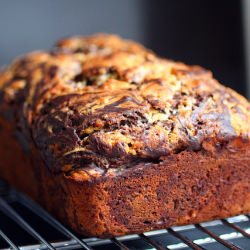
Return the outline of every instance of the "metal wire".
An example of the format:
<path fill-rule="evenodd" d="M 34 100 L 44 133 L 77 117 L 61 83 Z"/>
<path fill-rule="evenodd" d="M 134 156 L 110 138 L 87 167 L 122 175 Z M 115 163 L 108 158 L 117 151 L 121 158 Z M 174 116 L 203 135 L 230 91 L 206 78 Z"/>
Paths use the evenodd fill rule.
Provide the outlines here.
<path fill-rule="evenodd" d="M 14 244 L 4 233 L 4 232 L 0 230 L 0 235 L 9 245 L 10 246 L 15 250 L 19 250 L 19 247 Z"/>
<path fill-rule="evenodd" d="M 215 239 L 218 242 L 222 244 L 228 248 L 228 249 L 233 250 L 239 250 L 241 249 L 236 246 L 222 239 L 214 233 L 209 230 L 208 229 L 204 227 L 199 224 L 194 225 L 199 229 L 207 234 L 211 237 Z"/>
<path fill-rule="evenodd" d="M 47 248 L 51 250 L 54 250 L 54 247 L 48 242 L 39 234 L 37 233 L 35 229 L 34 229 L 19 215 L 1 198 L 0 199 L 0 208 L 2 211 L 4 213 L 10 218 L 13 220 L 27 232 L 35 238 L 39 240 L 42 244 L 46 245 Z"/>
<path fill-rule="evenodd" d="M 156 241 L 151 238 L 148 237 L 144 234 L 143 234 L 138 235 L 145 241 L 155 248 L 155 249 L 160 250 L 165 250 L 169 248 L 163 246 Z"/>
<path fill-rule="evenodd" d="M 112 238 L 110 239 L 111 241 L 112 242 L 119 247 L 120 247 L 120 249 L 124 250 L 128 250 L 130 249 L 126 246 L 120 241 L 115 238 Z"/>
<path fill-rule="evenodd" d="M 248 238 L 250 238 L 250 234 L 245 231 L 236 225 L 227 221 L 228 220 L 222 219 L 221 221 L 226 225 L 241 233 L 242 235 Z"/>
<path fill-rule="evenodd" d="M 23 195 L 16 192 L 15 193 L 15 194 L 18 198 L 19 202 L 29 209 L 34 213 L 40 217 L 48 223 L 53 227 L 59 231 L 67 237 L 74 240 L 81 246 L 85 249 L 88 250 L 92 250 L 92 247 L 88 246 L 85 242 L 72 233 L 60 223 L 53 217 L 50 215 L 39 206 Z"/>
<path fill-rule="evenodd" d="M 175 237 L 180 239 L 183 242 L 190 247 L 195 250 L 201 250 L 205 249 L 203 248 L 200 246 L 199 246 L 186 237 L 180 234 L 171 228 L 168 228 L 167 231 L 171 234 L 175 236 Z"/>

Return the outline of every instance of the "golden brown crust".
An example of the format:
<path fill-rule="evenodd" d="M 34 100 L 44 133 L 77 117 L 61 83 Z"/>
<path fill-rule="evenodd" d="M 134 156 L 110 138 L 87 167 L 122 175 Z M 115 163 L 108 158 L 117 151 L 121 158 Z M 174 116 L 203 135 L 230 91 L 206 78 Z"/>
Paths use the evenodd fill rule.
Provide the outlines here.
<path fill-rule="evenodd" d="M 160 59 L 136 43 L 124 41 L 115 36 L 100 35 L 85 38 L 77 37 L 58 42 L 56 50 L 52 53 L 40 52 L 23 58 L 8 69 L 4 75 L 3 91 L 5 99 L 17 98 L 17 105 L 23 107 L 21 116 L 32 126 L 32 135 L 49 168 L 55 172 L 87 167 L 94 165 L 103 169 L 122 167 L 128 167 L 139 161 L 149 161 L 156 160 L 163 156 L 174 154 L 184 150 L 207 150 L 202 144 L 208 140 L 213 141 L 213 146 L 225 143 L 236 137 L 249 138 L 249 103 L 242 97 L 238 96 L 232 91 L 222 86 L 212 77 L 211 73 L 197 66 L 189 66 L 179 63 Z"/>
<path fill-rule="evenodd" d="M 27 162 L 29 158 L 29 154 L 33 155 L 33 162 L 24 165 L 34 174 L 28 178 L 38 181 L 36 193 L 31 195 L 59 217 L 82 233 L 97 235 L 119 235 L 131 232 L 139 232 L 173 225 L 212 219 L 248 211 L 250 205 L 244 202 L 242 196 L 238 198 L 238 207 L 227 212 L 223 210 L 219 213 L 214 206 L 222 206 L 236 198 L 236 194 L 221 203 L 217 201 L 234 188 L 241 190 L 245 196 L 249 194 L 250 185 L 248 176 L 242 176 L 241 171 L 249 172 L 250 105 L 243 97 L 218 83 L 210 72 L 198 66 L 191 66 L 159 58 L 150 51 L 133 42 L 123 40 L 116 36 L 100 34 L 96 36 L 70 38 L 59 41 L 53 51 L 32 53 L 17 60 L 0 74 L 1 99 L 0 111 L 3 128 L 8 122 L 14 125 L 3 132 L 11 137 L 14 130 L 19 130 L 20 150 L 15 144 L 15 151 L 28 149 Z M 156 208 L 162 206 L 153 218 L 142 193 L 132 202 L 129 197 L 115 204 L 125 189 L 135 193 L 136 184 L 142 189 L 150 187 L 146 195 Z M 170 188 L 169 181 L 173 181 L 172 171 L 182 171 L 186 172 L 182 175 L 183 186 L 176 187 L 176 191 L 166 193 L 171 196 L 167 206 L 167 198 L 155 196 L 162 184 L 163 189 Z M 198 187 L 203 181 L 210 194 L 203 200 L 201 190 L 196 194 L 199 200 L 195 209 L 191 209 L 195 201 L 192 192 L 187 195 L 190 202 L 183 201 L 186 188 Z M 200 163 L 215 179 L 204 176 L 196 166 L 196 162 Z M 227 190 L 231 182 L 223 177 L 220 165 L 234 180 L 234 184 Z M 8 171 L 0 169 L 4 177 L 12 183 L 16 180 Z M 182 205 L 180 211 L 169 204 L 174 202 L 175 194 Z M 212 184 L 221 186 L 221 190 L 216 194 L 209 189 Z M 98 224 L 92 228 L 88 227 L 88 222 L 93 216 Z M 9 160 L 11 145 L 1 151 Z M 53 210 L 54 205 L 62 202 L 63 206 L 58 213 Z M 54 203 L 48 204 L 53 192 L 58 196 Z M 14 159 L 12 163 L 8 160 L 7 164 L 17 172 Z M 89 203 L 83 208 L 82 194 Z M 197 176 L 192 180 L 189 175 L 196 170 Z M 240 166 L 232 173 L 234 165 L 240 161 Z M 145 179 L 150 178 L 140 186 L 140 178 Z M 41 154 L 47 168 L 41 162 L 39 154 Z M 206 204 L 210 198 L 214 203 L 210 206 Z M 128 224 L 127 220 L 131 217 L 133 224 Z M 124 205 L 128 210 L 120 211 Z M 55 190 L 55 183 L 61 187 Z M 112 193 L 116 185 L 118 190 Z M 22 188 L 21 181 L 17 186 Z M 42 194 L 44 201 L 39 200 Z M 215 159 L 221 156 L 221 161 Z M 96 208 L 91 212 L 91 206 Z M 166 192 L 161 190 L 162 196 Z M 146 207 L 145 211 L 139 207 Z"/>
<path fill-rule="evenodd" d="M 57 42 L 55 46 L 56 51 L 60 50 L 72 53 L 82 53 L 87 54 L 91 53 L 96 54 L 94 53 L 101 54 L 109 54 L 115 51 L 121 51 L 139 54 L 146 54 L 150 53 L 148 49 L 137 43 L 129 40 L 124 40 L 117 36 L 103 33 L 99 33 L 101 34 L 97 34 L 89 36 L 77 36 L 63 39 Z"/>

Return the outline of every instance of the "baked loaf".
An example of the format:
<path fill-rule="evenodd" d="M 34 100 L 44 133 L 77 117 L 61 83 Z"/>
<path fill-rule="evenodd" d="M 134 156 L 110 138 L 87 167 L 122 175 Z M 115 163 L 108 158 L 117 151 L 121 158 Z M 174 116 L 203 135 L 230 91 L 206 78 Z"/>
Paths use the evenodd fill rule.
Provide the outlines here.
<path fill-rule="evenodd" d="M 1 160 L 0 176 L 16 187 L 29 195 L 63 222 L 81 234 L 105 237 L 136 233 L 190 223 L 195 223 L 250 212 L 250 105 L 247 100 L 230 89 L 219 84 L 212 76 L 211 72 L 197 66 L 190 66 L 157 57 L 154 53 L 133 42 L 123 40 L 113 35 L 101 34 L 87 37 L 75 37 L 59 41 L 51 51 L 35 52 L 19 58 L 0 73 L 0 131 L 1 141 L 0 156 Z"/>

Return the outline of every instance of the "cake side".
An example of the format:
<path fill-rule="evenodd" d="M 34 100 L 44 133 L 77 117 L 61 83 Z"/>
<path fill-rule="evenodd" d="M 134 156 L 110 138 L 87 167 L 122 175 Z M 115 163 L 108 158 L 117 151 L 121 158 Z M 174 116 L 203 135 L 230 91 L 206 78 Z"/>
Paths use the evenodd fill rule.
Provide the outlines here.
<path fill-rule="evenodd" d="M 0 166 L 1 177 L 18 189 L 26 193 L 61 221 L 79 233 L 84 235 L 104 237 L 117 236 L 134 233 L 139 233 L 179 225 L 202 222 L 246 213 L 250 211 L 250 171 L 249 167 L 250 143 L 241 139 L 237 139 L 218 148 L 210 147 L 210 151 L 184 152 L 161 158 L 158 163 L 139 163 L 132 168 L 116 169 L 108 169 L 104 176 L 97 168 L 75 170 L 68 174 L 56 174 L 50 171 L 44 163 L 35 145 L 31 146 L 30 156 L 24 155 L 23 149 L 15 136 L 4 126 L 0 133 L 1 138 L 5 135 L 8 145 L 5 152 L 1 147 L 0 154 L 3 160 Z M 15 158 L 13 158 L 13 150 L 15 150 Z M 32 163 L 27 165 L 27 160 Z M 13 163 L 9 164 L 11 158 Z M 26 161 L 23 156 L 27 156 Z"/>
<path fill-rule="evenodd" d="M 45 182 L 47 191 L 45 207 L 62 221 L 81 234 L 103 237 L 118 236 L 127 234 L 138 233 L 175 226 L 201 222 L 243 214 L 250 211 L 250 172 L 249 162 L 250 144 L 238 139 L 216 151 L 204 152 L 184 152 L 163 158 L 160 163 L 140 163 L 132 168 L 120 170 L 114 169 L 109 169 L 104 177 L 94 171 L 87 174 L 82 170 L 75 171 L 69 175 L 59 175 L 61 180 L 59 186 L 65 186 L 66 193 L 62 196 L 67 202 L 50 203 L 51 190 L 59 191 L 55 188 L 55 178 L 51 179 L 51 185 Z M 62 213 L 58 213 L 58 204 L 67 204 L 61 208 L 67 210 Z M 46 171 L 51 177 L 51 172 L 43 167 L 39 168 L 42 172 Z M 46 176 L 43 180 L 49 180 Z"/>
<path fill-rule="evenodd" d="M 20 93 L 25 87 L 29 78 L 30 72 L 35 71 L 38 65 L 44 63 L 47 59 L 47 53 L 43 52 L 31 53 L 23 58 L 17 59 L 9 66 L 4 70 L 0 72 L 0 135 L 1 139 L 0 154 L 1 158 L 0 169 L 0 176 L 10 184 L 34 199 L 38 197 L 39 187 L 36 176 L 35 170 L 33 167 L 30 144 L 32 143 L 30 129 L 24 125 L 28 124 L 26 123 L 21 111 L 25 108 L 24 100 L 20 98 Z"/>

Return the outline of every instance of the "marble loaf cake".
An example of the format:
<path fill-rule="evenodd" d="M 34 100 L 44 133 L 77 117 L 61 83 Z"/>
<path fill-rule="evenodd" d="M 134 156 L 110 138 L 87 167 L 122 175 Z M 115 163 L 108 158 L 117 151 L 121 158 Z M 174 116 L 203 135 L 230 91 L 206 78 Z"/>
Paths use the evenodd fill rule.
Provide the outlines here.
<path fill-rule="evenodd" d="M 93 36 L 68 38 L 60 41 L 49 51 L 34 52 L 17 59 L 0 73 L 0 177 L 35 200 L 62 222 L 81 234 L 105 237 L 137 233 L 191 223 L 195 223 L 250 212 L 250 104 L 245 98 L 218 83 L 210 72 L 198 66 L 188 66 L 182 63 L 160 58 L 139 44 L 121 39 L 113 35 L 98 34 Z"/>

